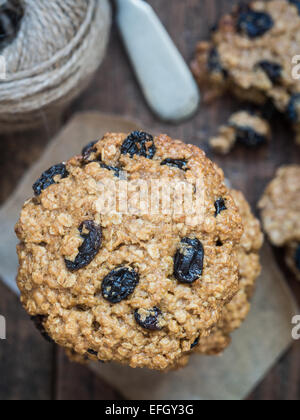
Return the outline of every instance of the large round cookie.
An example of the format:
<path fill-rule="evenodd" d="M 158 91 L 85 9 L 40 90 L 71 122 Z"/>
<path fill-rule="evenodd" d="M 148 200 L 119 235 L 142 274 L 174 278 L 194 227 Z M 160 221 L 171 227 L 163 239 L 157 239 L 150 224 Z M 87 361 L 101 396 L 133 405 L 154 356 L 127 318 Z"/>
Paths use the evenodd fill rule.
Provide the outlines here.
<path fill-rule="evenodd" d="M 27 312 L 38 320 L 41 329 L 58 344 L 68 349 L 74 354 L 96 360 L 121 362 L 132 366 L 163 370 L 174 364 L 192 345 L 198 337 L 205 337 L 220 318 L 224 305 L 228 303 L 238 290 L 238 272 L 237 249 L 243 231 L 239 212 L 224 182 L 224 175 L 197 147 L 173 140 L 165 135 L 155 137 L 139 131 L 128 136 L 124 134 L 108 134 L 101 140 L 88 146 L 81 156 L 74 157 L 65 164 L 57 165 L 44 173 L 34 186 L 35 197 L 25 203 L 16 230 L 20 241 L 18 252 L 20 264 L 18 279 L 22 302 Z M 194 196 L 199 191 L 202 198 L 200 209 L 201 221 L 194 224 L 190 214 L 166 214 L 137 210 L 135 198 L 138 183 L 155 179 L 165 186 L 184 182 L 190 186 Z M 117 210 L 109 207 L 108 213 L 102 210 L 112 186 L 124 182 L 128 185 L 127 212 L 119 210 L 124 201 L 119 200 Z"/>

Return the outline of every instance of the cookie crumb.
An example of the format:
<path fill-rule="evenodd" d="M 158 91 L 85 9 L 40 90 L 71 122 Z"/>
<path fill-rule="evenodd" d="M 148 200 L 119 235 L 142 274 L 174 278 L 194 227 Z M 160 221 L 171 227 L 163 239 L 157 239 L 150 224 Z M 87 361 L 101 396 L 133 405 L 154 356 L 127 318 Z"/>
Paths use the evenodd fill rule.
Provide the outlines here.
<path fill-rule="evenodd" d="M 228 154 L 232 149 L 238 143 L 249 148 L 255 148 L 267 144 L 271 138 L 271 128 L 269 123 L 258 114 L 246 111 L 240 111 L 233 114 L 230 118 L 227 124 L 220 127 L 218 135 L 211 138 L 209 142 L 212 149 L 218 153 L 223 154 Z"/>

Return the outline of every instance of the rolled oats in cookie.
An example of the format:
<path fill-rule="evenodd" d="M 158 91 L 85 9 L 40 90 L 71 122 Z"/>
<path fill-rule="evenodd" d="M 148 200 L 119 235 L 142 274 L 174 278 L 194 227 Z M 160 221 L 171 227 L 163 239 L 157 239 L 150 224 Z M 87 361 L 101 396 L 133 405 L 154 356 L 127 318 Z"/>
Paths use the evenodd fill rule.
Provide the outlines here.
<path fill-rule="evenodd" d="M 109 133 L 86 148 L 81 156 L 75 156 L 64 164 L 68 177 L 59 176 L 38 194 L 24 204 L 16 230 L 20 242 L 18 246 L 19 265 L 18 280 L 22 302 L 27 312 L 41 321 L 43 332 L 78 360 L 116 361 L 130 366 L 164 370 L 175 364 L 191 347 L 196 340 L 207 336 L 220 318 L 224 307 L 238 291 L 239 270 L 238 263 L 239 245 L 243 230 L 240 214 L 232 197 L 225 184 L 223 172 L 206 157 L 200 149 L 164 135 L 155 136 L 144 132 L 135 132 L 130 134 Z M 193 206 L 187 212 L 182 204 L 181 186 L 187 188 Z M 113 171 L 106 168 L 119 168 L 126 176 L 118 178 Z M 216 216 L 216 202 L 221 199 L 219 211 Z"/>
<path fill-rule="evenodd" d="M 255 148 L 267 144 L 271 137 L 271 128 L 269 123 L 258 114 L 248 111 L 240 111 L 233 114 L 230 118 L 227 124 L 220 127 L 218 135 L 210 139 L 210 146 L 217 152 L 223 154 L 229 153 L 236 143 L 240 144 L 249 148 Z"/>
<path fill-rule="evenodd" d="M 300 240 L 300 165 L 290 165 L 282 167 L 278 170 L 275 177 L 267 187 L 263 196 L 259 203 L 264 229 L 273 245 L 281 247 Z"/>
<path fill-rule="evenodd" d="M 202 89 L 206 90 L 208 97 L 219 95 L 225 91 L 229 91 L 241 99 L 262 105 L 266 103 L 270 103 L 289 120 L 296 130 L 297 142 L 300 143 L 300 87 L 299 80 L 293 76 L 294 57 L 299 55 L 300 25 L 299 2 L 291 0 L 272 0 L 268 1 L 256 0 L 235 8 L 232 13 L 222 17 L 208 42 L 200 42 L 197 47 L 196 56 L 192 63 L 192 69 Z"/>

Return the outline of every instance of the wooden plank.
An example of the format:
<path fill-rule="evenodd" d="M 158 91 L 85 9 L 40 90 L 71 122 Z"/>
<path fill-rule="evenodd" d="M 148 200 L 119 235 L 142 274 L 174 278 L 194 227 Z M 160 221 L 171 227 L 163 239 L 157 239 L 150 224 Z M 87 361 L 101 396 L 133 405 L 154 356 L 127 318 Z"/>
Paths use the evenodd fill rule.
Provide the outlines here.
<path fill-rule="evenodd" d="M 82 401 L 89 400 L 117 400 L 122 398 L 112 387 L 107 384 L 96 375 L 92 373 L 86 366 L 70 362 L 62 349 L 56 349 L 56 386 L 54 399 L 59 400 L 78 400 Z"/>
<path fill-rule="evenodd" d="M 53 395 L 53 378 L 52 374 L 53 356 L 53 346 L 48 344 L 32 324 L 18 300 L 4 285 L 0 282 L 0 315 L 6 316 L 7 324 L 7 341 L 0 341 L 0 369 L 1 373 L 0 390 L 0 400 L 51 400 Z M 59 124 L 56 120 L 51 127 L 46 125 L 41 129 L 27 133 L 0 135 L 0 205 L 11 194 L 18 181 L 34 160 L 39 157 L 47 143 L 58 128 Z"/>
<path fill-rule="evenodd" d="M 52 399 L 52 382 L 53 346 L 47 343 L 36 329 L 14 295 L 1 283 L 0 288 L 1 303 L 0 304 L 0 314 L 6 318 L 7 330 L 7 340 L 0 342 L 0 369 L 1 373 L 0 390 L 0 400 L 48 400 Z"/>

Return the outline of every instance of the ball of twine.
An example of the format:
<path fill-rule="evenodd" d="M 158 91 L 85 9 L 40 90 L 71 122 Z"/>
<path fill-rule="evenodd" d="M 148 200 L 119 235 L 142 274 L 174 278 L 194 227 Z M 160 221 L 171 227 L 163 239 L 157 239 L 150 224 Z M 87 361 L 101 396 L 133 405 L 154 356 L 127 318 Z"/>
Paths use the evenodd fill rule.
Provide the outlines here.
<path fill-rule="evenodd" d="M 46 117 L 51 117 L 59 112 L 84 89 L 103 59 L 108 40 L 111 19 L 110 4 L 107 0 L 11 0 L 4 1 L 0 0 L 0 54 L 1 64 L 6 66 L 6 78 L 0 80 L 0 131 L 21 130 L 30 128 L 42 122 Z"/>

